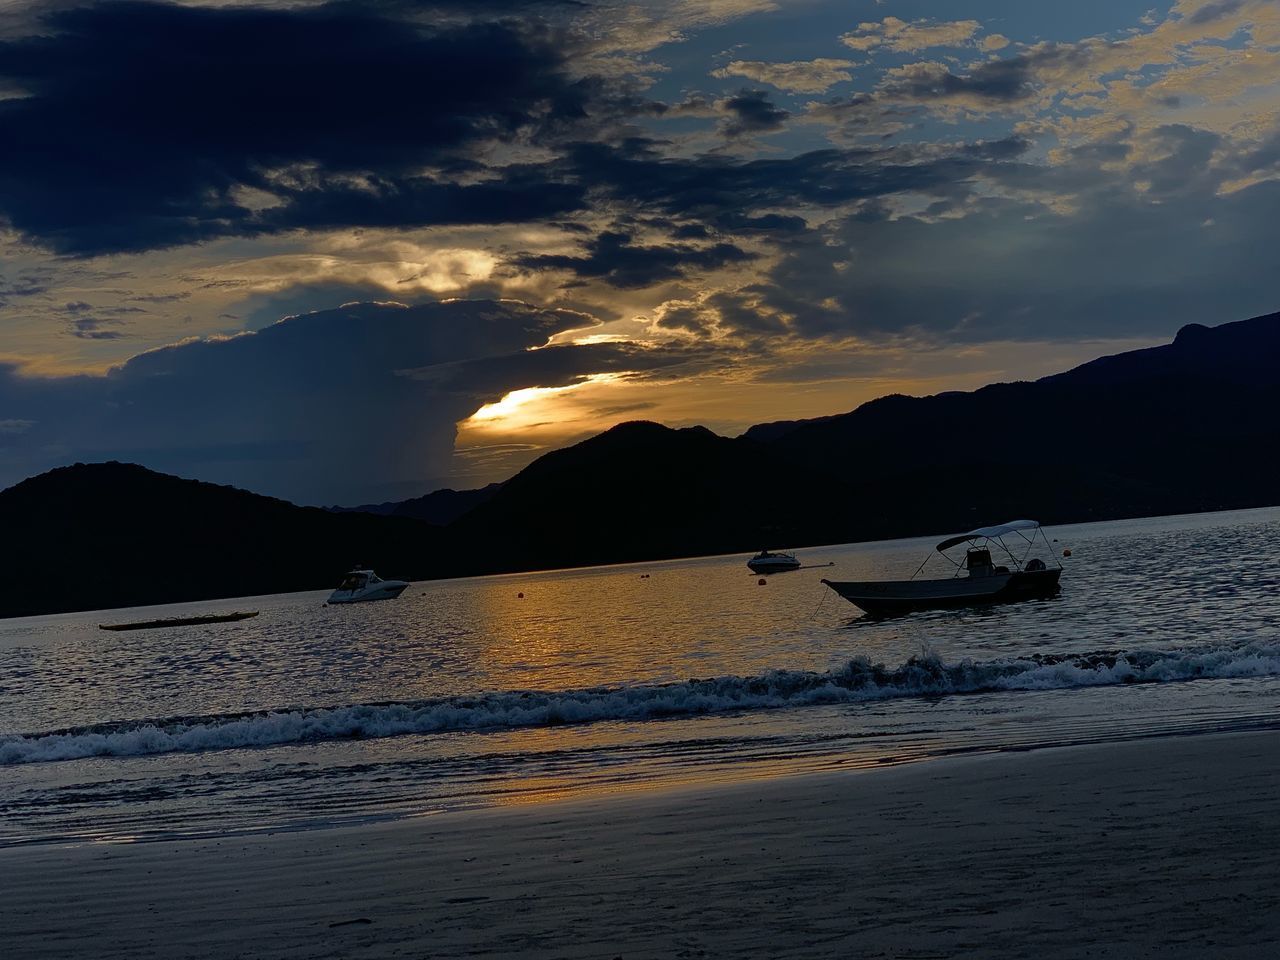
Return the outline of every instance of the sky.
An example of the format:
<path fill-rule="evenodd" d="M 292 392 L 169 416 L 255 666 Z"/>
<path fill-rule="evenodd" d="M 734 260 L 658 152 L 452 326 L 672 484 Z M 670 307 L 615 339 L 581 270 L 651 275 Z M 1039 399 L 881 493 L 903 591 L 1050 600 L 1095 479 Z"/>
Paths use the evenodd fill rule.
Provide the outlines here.
<path fill-rule="evenodd" d="M 544 452 L 633 418 L 736 434 L 753 423 L 838 413 L 885 393 L 923 394 L 1046 375 L 1103 354 L 1166 341 L 1186 322 L 1219 323 L 1280 310 L 1275 223 L 1280 223 L 1280 4 L 1273 0 L 843 0 L 376 0 L 372 2 L 0 0 L 0 486 L 67 462 L 118 459 L 312 504 L 375 502 L 502 480 Z"/>

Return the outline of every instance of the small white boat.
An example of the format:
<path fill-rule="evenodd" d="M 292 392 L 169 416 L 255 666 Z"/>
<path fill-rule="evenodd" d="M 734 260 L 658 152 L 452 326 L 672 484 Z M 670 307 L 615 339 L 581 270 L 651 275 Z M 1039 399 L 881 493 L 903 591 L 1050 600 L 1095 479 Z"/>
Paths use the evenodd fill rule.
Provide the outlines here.
<path fill-rule="evenodd" d="M 347 573 L 339 585 L 329 597 L 326 603 L 337 604 L 392 599 L 398 597 L 410 584 L 400 580 L 384 580 L 378 577 L 373 570 L 357 569 Z"/>
<path fill-rule="evenodd" d="M 772 552 L 768 550 L 763 550 L 747 562 L 747 566 L 755 573 L 774 573 L 795 570 L 801 567 L 801 562 L 793 553 L 779 552 Z"/>

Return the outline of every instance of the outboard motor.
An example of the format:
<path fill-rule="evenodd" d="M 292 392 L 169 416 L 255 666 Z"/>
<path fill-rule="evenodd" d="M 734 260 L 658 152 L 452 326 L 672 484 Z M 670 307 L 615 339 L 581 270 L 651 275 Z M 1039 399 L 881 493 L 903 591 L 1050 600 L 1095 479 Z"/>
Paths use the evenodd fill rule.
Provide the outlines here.
<path fill-rule="evenodd" d="M 965 564 L 969 577 L 982 576 L 991 576 L 995 573 L 989 549 L 984 548 L 973 548 L 967 551 Z"/>

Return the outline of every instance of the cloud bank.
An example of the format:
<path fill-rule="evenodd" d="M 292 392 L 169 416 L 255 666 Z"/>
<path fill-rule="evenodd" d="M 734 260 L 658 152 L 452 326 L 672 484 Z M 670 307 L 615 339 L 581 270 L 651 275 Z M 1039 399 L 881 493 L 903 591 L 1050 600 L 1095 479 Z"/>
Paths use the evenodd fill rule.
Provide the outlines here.
<path fill-rule="evenodd" d="M 5 9 L 0 35 L 0 467 L 10 479 L 72 457 L 116 456 L 310 499 L 339 499 L 377 474 L 413 493 L 460 477 L 454 424 L 509 392 L 547 387 L 538 407 L 549 421 L 574 409 L 672 411 L 668 398 L 706 395 L 698 414 L 728 430 L 760 418 L 743 401 L 752 383 L 793 384 L 788 405 L 821 380 L 835 410 L 868 378 L 897 389 L 893 355 L 968 357 L 996 345 L 1010 361 L 989 376 L 1015 376 L 1053 350 L 1075 357 L 1091 341 L 1163 340 L 1185 322 L 1220 322 L 1277 309 L 1272 243 L 1280 186 L 1280 6 L 1269 0 L 1169 0 L 1152 11 L 1125 3 L 1080 8 L 1066 18 L 969 0 L 941 21 L 891 17 L 851 25 L 835 0 L 783 9 L 768 0 L 677 2 L 382 0 L 378 3 L 50 2 Z M 496 445 L 531 447 L 524 433 L 487 433 Z M 351 300 L 411 302 L 415 307 L 333 307 Z M 364 486 L 359 500 L 391 493 Z"/>
<path fill-rule="evenodd" d="M 592 318 L 566 311 L 540 310 L 518 302 L 457 301 L 409 307 L 397 304 L 360 303 L 280 321 L 260 331 L 224 339 L 192 341 L 138 355 L 105 376 L 27 377 L 10 367 L 0 369 L 0 408 L 17 414 L 3 419 L 0 434 L 7 483 L 73 458 L 137 460 L 157 469 L 237 485 L 303 502 L 331 502 L 373 493 L 406 497 L 450 476 L 456 423 L 509 391 L 539 385 L 569 383 L 599 368 L 604 359 L 590 348 L 566 347 L 549 354 L 537 349 L 557 334 L 594 325 Z M 643 363 L 614 357 L 611 365 L 630 369 Z"/>

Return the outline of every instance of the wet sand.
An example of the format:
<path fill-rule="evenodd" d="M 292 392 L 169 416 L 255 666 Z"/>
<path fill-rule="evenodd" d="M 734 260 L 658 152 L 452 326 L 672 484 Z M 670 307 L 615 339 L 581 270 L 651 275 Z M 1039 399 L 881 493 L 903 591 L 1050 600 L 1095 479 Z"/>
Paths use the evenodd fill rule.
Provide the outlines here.
<path fill-rule="evenodd" d="M 1280 732 L 1161 739 L 940 760 L 910 766 L 638 793 L 300 833 L 128 845 L 41 846 L 0 851 L 0 957 L 160 958 L 755 957 L 1253 958 L 1273 955 L 1280 927 Z"/>

